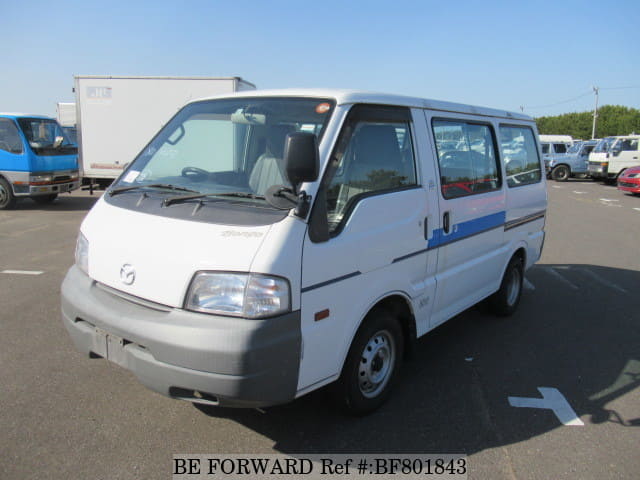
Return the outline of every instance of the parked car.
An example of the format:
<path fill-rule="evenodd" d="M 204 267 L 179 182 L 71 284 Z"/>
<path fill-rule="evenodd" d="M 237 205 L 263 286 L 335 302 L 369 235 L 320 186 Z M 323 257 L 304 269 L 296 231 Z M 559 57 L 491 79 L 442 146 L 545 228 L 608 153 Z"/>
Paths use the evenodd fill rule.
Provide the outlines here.
<path fill-rule="evenodd" d="M 62 317 L 75 344 L 84 354 L 103 357 L 134 372 L 141 382 L 164 395 L 206 405 L 254 407 L 284 403 L 333 382 L 337 397 L 354 413 L 368 413 L 384 403 L 399 372 L 404 351 L 418 338 L 486 297 L 495 314 L 508 315 L 517 310 L 526 271 L 539 259 L 543 245 L 547 195 L 535 121 L 523 114 L 437 101 L 356 92 L 303 90 L 241 93 L 190 102 L 177 113 L 136 157 L 120 159 L 131 164 L 85 218 L 78 239 L 75 262 L 62 285 Z M 508 163 L 499 145 L 522 138 L 522 161 Z"/>
<path fill-rule="evenodd" d="M 593 151 L 597 143 L 596 139 L 577 143 L 570 147 L 565 154 L 559 154 L 551 156 L 545 160 L 545 166 L 548 177 L 558 181 L 566 181 L 571 177 L 579 175 L 588 176 L 589 154 Z"/>
<path fill-rule="evenodd" d="M 640 135 L 616 136 L 615 140 L 611 145 L 604 159 L 600 158 L 594 162 L 591 157 L 589 160 L 589 172 L 592 177 L 614 182 L 623 171 L 640 163 Z"/>
<path fill-rule="evenodd" d="M 618 176 L 617 185 L 618 189 L 627 192 L 636 194 L 640 194 L 640 164 L 639 166 L 633 167 L 626 169 L 623 173 Z"/>

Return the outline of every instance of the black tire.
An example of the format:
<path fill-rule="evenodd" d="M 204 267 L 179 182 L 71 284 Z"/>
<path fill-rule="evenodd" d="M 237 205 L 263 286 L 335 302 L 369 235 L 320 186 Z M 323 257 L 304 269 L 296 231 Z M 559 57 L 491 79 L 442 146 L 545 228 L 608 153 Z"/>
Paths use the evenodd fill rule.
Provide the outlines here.
<path fill-rule="evenodd" d="M 16 198 L 9 183 L 4 179 L 0 177 L 0 210 L 6 210 L 14 208 L 16 202 Z"/>
<path fill-rule="evenodd" d="M 515 312 L 519 304 L 522 292 L 524 277 L 524 269 L 522 259 L 518 256 L 511 257 L 511 259 L 505 271 L 499 290 L 490 297 L 488 303 L 490 309 L 495 315 L 502 316 L 510 316 Z"/>
<path fill-rule="evenodd" d="M 339 379 L 334 386 L 333 393 L 340 405 L 353 415 L 365 415 L 379 408 L 388 398 L 399 372 L 404 352 L 404 339 L 401 326 L 396 318 L 386 310 L 378 309 L 370 313 L 359 329 L 352 343 Z"/>
<path fill-rule="evenodd" d="M 570 168 L 565 165 L 559 165 L 555 166 L 551 172 L 551 178 L 556 181 L 567 181 L 571 175 Z"/>
<path fill-rule="evenodd" d="M 55 194 L 40 195 L 36 195 L 38 196 L 31 197 L 33 201 L 39 204 L 48 204 L 52 202 L 58 197 L 58 193 L 53 193 Z"/>

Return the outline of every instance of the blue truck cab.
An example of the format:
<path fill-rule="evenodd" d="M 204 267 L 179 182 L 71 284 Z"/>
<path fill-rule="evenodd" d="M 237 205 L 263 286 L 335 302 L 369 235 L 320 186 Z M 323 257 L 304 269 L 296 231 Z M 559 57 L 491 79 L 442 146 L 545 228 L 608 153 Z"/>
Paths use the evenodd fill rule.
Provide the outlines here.
<path fill-rule="evenodd" d="M 0 210 L 12 208 L 18 199 L 28 197 L 39 203 L 50 203 L 61 193 L 72 191 L 80 187 L 77 153 L 77 145 L 70 140 L 56 120 L 45 116 L 24 114 L 0 113 Z"/>

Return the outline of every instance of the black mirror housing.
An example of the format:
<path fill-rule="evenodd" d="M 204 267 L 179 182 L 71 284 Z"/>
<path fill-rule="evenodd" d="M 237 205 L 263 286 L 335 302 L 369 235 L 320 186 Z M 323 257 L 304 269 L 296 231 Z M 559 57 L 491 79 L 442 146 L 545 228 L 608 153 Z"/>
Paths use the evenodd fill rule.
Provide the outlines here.
<path fill-rule="evenodd" d="M 296 193 L 300 184 L 317 180 L 319 173 L 319 152 L 316 134 L 304 132 L 296 132 L 287 135 L 285 142 L 284 157 L 286 174 Z"/>

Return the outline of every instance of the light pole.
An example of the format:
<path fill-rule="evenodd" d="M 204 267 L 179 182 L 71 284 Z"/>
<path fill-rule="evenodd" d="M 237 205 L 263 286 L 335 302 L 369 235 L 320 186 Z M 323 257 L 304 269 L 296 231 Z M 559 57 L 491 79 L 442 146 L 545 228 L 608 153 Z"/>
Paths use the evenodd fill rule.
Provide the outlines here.
<path fill-rule="evenodd" d="M 595 94 L 595 107 L 593 115 L 592 137 L 592 139 L 595 139 L 596 127 L 596 122 L 598 114 L 597 112 L 598 110 L 598 101 L 599 87 L 593 86 L 593 90 Z"/>

